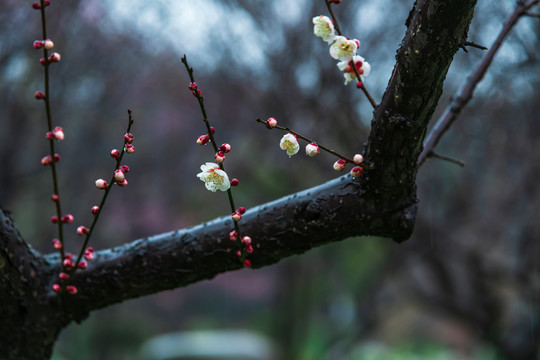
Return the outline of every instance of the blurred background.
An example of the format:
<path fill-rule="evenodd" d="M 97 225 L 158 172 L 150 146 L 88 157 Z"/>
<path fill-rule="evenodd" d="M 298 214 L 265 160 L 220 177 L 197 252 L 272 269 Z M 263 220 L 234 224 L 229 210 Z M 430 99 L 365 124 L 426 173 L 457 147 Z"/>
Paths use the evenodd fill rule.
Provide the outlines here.
<path fill-rule="evenodd" d="M 430 159 L 418 173 L 420 208 L 413 238 L 400 245 L 383 238 L 353 238 L 316 249 L 268 268 L 238 271 L 180 289 L 133 300 L 93 313 L 82 324 L 72 324 L 62 332 L 55 349 L 54 359 L 173 359 L 219 359 L 210 352 L 227 353 L 223 340 L 237 350 L 254 347 L 253 353 L 229 355 L 236 359 L 539 359 L 540 332 L 540 186 L 540 104 L 539 19 L 525 18 L 515 27 L 470 104 L 436 150 L 466 162 L 466 167 Z M 58 166 L 63 210 L 76 216 L 74 224 L 67 226 L 67 250 L 78 251 L 77 225 L 90 225 L 90 208 L 101 200 L 93 181 L 110 177 L 115 166 L 108 153 L 122 144 L 129 109 L 133 110 L 136 153 L 123 158 L 130 169 L 129 186 L 112 192 L 92 243 L 97 250 L 114 246 L 142 237 L 194 225 L 229 212 L 226 195 L 208 192 L 196 177 L 201 164 L 214 158 L 211 146 L 199 147 L 194 140 L 205 131 L 197 103 L 187 88 L 189 79 L 180 59 L 184 53 L 193 68 L 219 143 L 229 142 L 234 150 L 227 156 L 227 172 L 241 181 L 234 193 L 237 205 L 249 207 L 334 179 L 333 158 L 323 153 L 314 159 L 299 154 L 290 159 L 277 147 L 283 133 L 267 130 L 254 120 L 269 117 L 345 154 L 360 153 L 368 135 L 373 109 L 354 85 L 345 86 L 325 43 L 313 35 L 311 17 L 328 13 L 322 1 L 159 0 L 53 1 L 47 11 L 48 33 L 63 61 L 50 67 L 53 126 L 63 126 L 67 139 L 56 144 L 62 159 Z M 39 163 L 48 152 L 43 104 L 33 99 L 34 91 L 44 89 L 40 53 L 31 44 L 41 37 L 40 17 L 29 1 L 3 0 L 0 4 L 0 158 L 0 207 L 11 211 L 23 237 L 38 251 L 51 252 L 56 229 L 48 220 L 53 214 L 51 173 Z M 334 8 L 344 34 L 361 40 L 359 52 L 373 67 L 365 83 L 378 103 L 388 82 L 413 1 L 381 0 L 356 2 L 346 1 Z M 480 0 L 468 39 L 489 47 L 515 2 Z M 448 75 L 439 114 L 481 58 L 482 51 L 470 48 L 468 54 L 459 51 Z M 197 355 L 195 338 L 203 339 L 205 355 Z"/>

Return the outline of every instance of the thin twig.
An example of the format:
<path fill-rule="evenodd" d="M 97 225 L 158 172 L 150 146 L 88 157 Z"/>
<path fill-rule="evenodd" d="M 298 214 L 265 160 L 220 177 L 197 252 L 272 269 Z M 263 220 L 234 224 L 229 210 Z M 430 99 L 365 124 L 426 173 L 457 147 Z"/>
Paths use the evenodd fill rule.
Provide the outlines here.
<path fill-rule="evenodd" d="M 287 127 L 276 125 L 275 128 L 288 132 L 310 143 L 315 143 L 317 144 L 319 148 L 332 154 L 336 156 L 341 159 L 343 159 L 347 162 L 352 163 L 350 164 L 355 164 L 353 160 L 346 157 L 342 155 L 337 152 L 326 147 L 317 142 L 294 131 Z M 259 118 L 257 118 L 256 121 L 262 124 L 266 125 L 266 122 L 262 120 Z"/>
<path fill-rule="evenodd" d="M 49 138 L 49 153 L 52 160 L 50 165 L 53 183 L 53 193 L 59 197 L 55 200 L 56 216 L 58 220 L 57 224 L 58 230 L 58 239 L 60 242 L 61 246 L 59 250 L 62 261 L 65 257 L 64 246 L 63 227 L 64 223 L 62 220 L 61 200 L 59 192 L 58 180 L 55 157 L 55 149 L 54 138 Z M 44 96 L 48 132 L 51 133 L 53 129 L 50 100 L 49 71 L 50 63 L 48 59 L 48 51 L 43 45 L 43 55 L 44 61 L 43 65 L 44 69 L 44 90 L 45 98 Z M 40 8 L 42 27 L 42 39 L 47 40 L 47 30 L 44 0 L 40 0 Z"/>
<path fill-rule="evenodd" d="M 425 161 L 429 154 L 431 154 L 442 137 L 458 117 L 462 110 L 468 103 L 472 97 L 477 85 L 481 81 L 492 62 L 494 57 L 504 40 L 521 16 L 532 6 L 538 3 L 540 0 L 536 0 L 526 5 L 519 1 L 516 6 L 505 22 L 501 31 L 493 44 L 486 54 L 481 62 L 458 93 L 454 97 L 451 103 L 438 120 L 424 142 L 424 148 L 418 159 L 418 165 L 421 166 Z"/>
<path fill-rule="evenodd" d="M 433 151 L 427 156 L 429 157 L 433 157 L 450 162 L 458 165 L 462 167 L 465 167 L 465 162 L 447 156 L 441 155 Z"/>

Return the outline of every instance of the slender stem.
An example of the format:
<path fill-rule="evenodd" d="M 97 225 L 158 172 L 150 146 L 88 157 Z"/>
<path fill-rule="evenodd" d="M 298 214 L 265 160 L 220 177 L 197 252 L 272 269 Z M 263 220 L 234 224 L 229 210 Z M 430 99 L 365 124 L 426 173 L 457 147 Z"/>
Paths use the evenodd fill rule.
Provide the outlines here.
<path fill-rule="evenodd" d="M 204 99 L 199 92 L 199 88 L 192 92 L 197 99 L 199 103 L 200 109 L 203 116 L 203 120 L 206 126 L 209 137 L 215 152 L 217 153 L 219 149 L 215 140 L 207 114 L 204 104 Z M 238 235 L 238 238 L 236 242 L 240 250 L 242 255 L 240 259 L 242 262 L 247 256 L 245 250 L 242 245 L 241 240 L 240 229 L 239 225 L 237 221 L 233 221 L 234 225 L 234 228 Z M 186 54 L 181 59 L 182 63 L 184 64 L 189 76 L 191 83 L 195 83 L 193 72 L 193 68 L 188 65 Z M 231 188 L 227 189 L 228 199 L 232 214 L 237 211 L 234 200 Z M 219 164 L 221 170 L 225 171 L 225 168 L 223 162 Z"/>
<path fill-rule="evenodd" d="M 529 9 L 540 2 L 540 0 L 536 0 L 526 4 L 524 2 L 518 1 L 513 11 L 508 17 L 495 41 L 484 57 L 481 62 L 458 93 L 454 97 L 451 103 L 438 120 L 424 142 L 424 148 L 418 159 L 418 165 L 421 166 L 429 156 L 431 156 L 439 141 L 458 117 L 463 109 L 471 99 L 478 84 L 482 79 L 491 64 L 496 53 L 501 46 L 506 37 L 515 25 L 521 16 L 524 16 Z"/>
<path fill-rule="evenodd" d="M 57 228 L 58 226 L 58 238 L 62 246 L 60 247 L 59 252 L 63 260 L 65 255 L 64 248 L 63 223 L 62 220 L 61 200 L 59 192 L 58 179 L 56 167 L 56 162 L 54 157 L 55 153 L 55 148 L 54 143 L 55 139 L 52 138 L 48 140 L 49 144 L 49 154 L 52 160 L 50 165 L 53 183 L 53 194 L 57 195 L 58 199 L 55 201 L 56 215 L 58 219 Z M 48 50 L 43 46 L 43 54 L 44 62 L 43 66 L 44 70 L 44 91 L 45 97 L 44 97 L 47 123 L 48 133 L 53 131 L 50 101 L 49 70 L 50 63 L 48 59 Z M 45 11 L 44 0 L 40 0 L 40 8 L 42 27 L 42 38 L 43 40 L 47 39 L 47 31 Z"/>
<path fill-rule="evenodd" d="M 109 194 L 115 181 L 114 172 L 110 180 L 109 185 L 104 191 L 98 210 L 94 217 L 88 233 L 82 246 L 72 269 L 69 274 L 69 278 L 71 279 L 73 275 L 77 270 L 80 262 L 83 256 L 94 230 Z M 124 140 L 124 144 L 122 150 L 118 159 L 116 159 L 115 170 L 119 168 L 123 157 L 125 153 L 125 145 L 127 144 L 127 140 Z M 128 108 L 128 125 L 125 133 L 130 133 L 133 123 L 132 112 Z M 64 286 L 68 283 L 66 282 Z"/>
<path fill-rule="evenodd" d="M 334 27 L 339 35 L 343 35 L 340 28 L 336 17 L 333 11 L 329 0 L 325 0 L 325 3 L 329 11 L 333 21 Z M 373 108 L 374 108 L 378 107 L 375 101 L 367 89 L 364 82 L 361 83 L 363 83 L 361 89 L 363 91 Z M 360 81 L 361 78 L 354 64 L 352 64 L 352 67 L 358 81 Z"/>
<path fill-rule="evenodd" d="M 462 167 L 465 167 L 465 163 L 464 162 L 447 156 L 441 155 L 432 151 L 429 156 L 432 157 L 433 157 L 450 162 L 458 165 Z"/>
<path fill-rule="evenodd" d="M 292 133 L 294 135 L 310 143 L 316 143 L 319 147 L 319 148 L 332 154 L 352 164 L 354 164 L 353 160 L 346 157 L 337 152 L 326 147 L 317 142 L 316 141 L 304 136 L 299 133 L 294 131 L 287 127 L 283 127 L 276 124 L 275 128 Z M 257 117 L 256 121 L 262 124 L 266 125 L 266 122 Z"/>

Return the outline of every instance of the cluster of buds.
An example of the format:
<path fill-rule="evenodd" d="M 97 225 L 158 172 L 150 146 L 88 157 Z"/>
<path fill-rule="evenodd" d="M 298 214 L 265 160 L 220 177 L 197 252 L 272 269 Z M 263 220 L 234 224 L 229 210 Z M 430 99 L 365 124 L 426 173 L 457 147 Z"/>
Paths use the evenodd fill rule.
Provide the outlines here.
<path fill-rule="evenodd" d="M 41 9 L 41 4 L 38 2 L 36 2 L 32 4 L 32 8 L 37 10 Z M 43 2 L 43 6 L 46 7 L 50 5 L 50 0 L 44 0 Z"/>
<path fill-rule="evenodd" d="M 57 126 L 51 131 L 46 133 L 46 138 L 49 140 L 53 140 L 51 139 L 57 140 L 59 141 L 64 140 L 64 135 L 63 128 L 59 126 Z"/>
<path fill-rule="evenodd" d="M 353 178 L 358 178 L 362 174 L 363 168 L 359 165 L 363 163 L 363 156 L 360 154 L 355 154 L 353 158 L 353 164 L 356 165 L 352 168 L 350 173 Z M 333 166 L 334 170 L 339 171 L 343 171 L 346 167 L 347 162 L 351 162 L 343 158 L 341 158 L 335 162 Z"/>
<path fill-rule="evenodd" d="M 198 86 L 196 82 L 191 82 L 188 87 L 192 92 L 193 96 L 202 98 L 203 96 L 202 90 L 198 89 Z"/>
<path fill-rule="evenodd" d="M 83 257 L 85 259 L 79 261 L 78 264 L 75 264 L 73 254 L 69 253 L 66 253 L 62 262 L 62 271 L 58 276 L 61 281 L 64 282 L 68 281 L 70 278 L 70 274 L 74 270 L 75 266 L 80 270 L 85 270 L 88 266 L 88 261 L 91 261 L 94 257 L 94 252 L 93 248 L 89 247 L 85 249 Z M 74 295 L 78 293 L 77 287 L 73 285 L 67 285 L 66 290 L 69 294 Z M 62 291 L 62 287 L 59 283 L 55 283 L 52 288 L 54 292 L 59 293 Z M 56 248 L 58 240 L 54 238 L 53 242 Z"/>
<path fill-rule="evenodd" d="M 332 58 L 341 61 L 336 65 L 340 70 L 344 72 L 345 85 L 356 79 L 358 88 L 363 87 L 363 78 L 369 74 L 371 69 L 370 64 L 362 57 L 355 54 L 360 45 L 360 41 L 356 39 L 352 39 L 339 35 L 336 36 L 334 25 L 331 19 L 326 16 L 321 15 L 313 18 L 314 30 L 314 34 L 318 37 L 320 37 L 330 45 L 329 51 Z M 329 1 L 338 4 L 341 1 Z"/>
<path fill-rule="evenodd" d="M 41 164 L 45 166 L 47 166 L 60 161 L 60 155 L 56 153 L 53 156 L 49 155 L 46 156 L 41 159 Z"/>

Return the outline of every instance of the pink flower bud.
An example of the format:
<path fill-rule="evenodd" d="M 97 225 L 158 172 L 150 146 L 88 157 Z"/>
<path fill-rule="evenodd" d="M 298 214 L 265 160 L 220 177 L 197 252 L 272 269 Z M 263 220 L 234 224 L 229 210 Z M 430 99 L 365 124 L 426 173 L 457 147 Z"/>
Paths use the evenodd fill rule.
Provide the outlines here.
<path fill-rule="evenodd" d="M 227 143 L 225 143 L 220 146 L 219 150 L 224 153 L 227 153 L 231 151 L 231 145 Z"/>
<path fill-rule="evenodd" d="M 66 273 L 65 272 L 61 272 L 59 275 L 59 279 L 63 281 L 67 280 L 69 279 L 69 275 Z"/>
<path fill-rule="evenodd" d="M 128 183 L 127 179 L 124 178 L 123 180 L 119 181 L 117 180 L 115 181 L 117 185 L 123 187 L 128 185 Z"/>
<path fill-rule="evenodd" d="M 360 41 L 358 39 L 354 39 L 353 40 L 356 44 L 358 49 L 360 46 Z"/>
<path fill-rule="evenodd" d="M 43 46 L 43 42 L 40 40 L 35 40 L 33 44 L 33 47 L 36 49 L 41 49 Z"/>
<path fill-rule="evenodd" d="M 61 59 L 61 55 L 59 53 L 55 52 L 49 56 L 48 61 L 52 63 L 59 62 Z"/>
<path fill-rule="evenodd" d="M 32 8 L 37 10 L 41 9 L 41 5 L 38 3 L 33 3 L 32 6 Z"/>
<path fill-rule="evenodd" d="M 70 214 L 68 214 L 66 215 L 61 218 L 62 222 L 63 223 L 68 224 L 73 222 L 74 220 L 74 216 Z"/>
<path fill-rule="evenodd" d="M 59 126 L 58 126 L 53 129 L 53 134 L 55 138 L 55 139 L 59 141 L 64 139 L 64 135 L 63 128 Z"/>
<path fill-rule="evenodd" d="M 237 209 L 237 213 L 238 212 L 242 215 L 246 212 L 246 208 L 244 207 L 240 207 Z"/>
<path fill-rule="evenodd" d="M 72 295 L 78 294 L 77 293 L 78 291 L 76 287 L 72 285 L 68 285 L 66 288 L 67 292 Z"/>
<path fill-rule="evenodd" d="M 305 152 L 306 150 L 306 155 L 313 157 L 317 155 L 320 151 L 319 146 L 315 143 L 311 143 L 307 145 L 306 144 Z"/>
<path fill-rule="evenodd" d="M 210 128 L 210 132 L 213 134 L 215 134 L 215 128 L 211 126 Z"/>
<path fill-rule="evenodd" d="M 93 259 L 94 257 L 94 253 L 92 252 L 85 251 L 83 255 L 84 258 L 88 261 L 94 260 Z"/>
<path fill-rule="evenodd" d="M 363 161 L 363 156 L 360 154 L 355 154 L 353 158 L 353 162 L 357 165 L 361 164 Z"/>
<path fill-rule="evenodd" d="M 252 265 L 250 260 L 246 259 L 245 259 L 243 263 L 243 266 L 246 267 L 251 267 Z"/>
<path fill-rule="evenodd" d="M 46 134 L 46 138 L 47 140 L 51 140 L 55 138 L 54 134 L 52 133 L 54 132 L 47 132 Z"/>
<path fill-rule="evenodd" d="M 233 241 L 237 240 L 238 238 L 238 233 L 234 230 L 229 233 L 229 239 Z"/>
<path fill-rule="evenodd" d="M 242 255 L 241 251 L 239 249 L 236 253 L 237 257 L 239 257 L 239 259 Z"/>
<path fill-rule="evenodd" d="M 52 157 L 49 155 L 44 157 L 41 160 L 41 164 L 45 166 L 50 165 L 52 162 Z"/>
<path fill-rule="evenodd" d="M 80 261 L 77 267 L 82 270 L 86 269 L 88 267 L 88 263 L 87 262 L 83 260 L 84 261 Z"/>
<path fill-rule="evenodd" d="M 225 158 L 225 156 L 223 152 L 219 151 L 215 154 L 215 160 L 217 164 L 218 162 L 218 164 L 223 162 Z"/>
<path fill-rule="evenodd" d="M 59 219 L 58 216 L 52 216 L 50 219 L 50 221 L 54 224 L 58 223 Z"/>
<path fill-rule="evenodd" d="M 197 83 L 195 82 L 191 82 L 188 87 L 191 91 L 193 91 L 197 90 Z"/>
<path fill-rule="evenodd" d="M 358 83 L 357 81 L 356 87 L 360 89 L 363 88 L 363 84 L 360 80 Z"/>
<path fill-rule="evenodd" d="M 248 236 L 244 236 L 241 241 L 243 246 L 246 247 L 251 245 L 252 239 Z"/>
<path fill-rule="evenodd" d="M 98 212 L 99 211 L 99 207 L 97 206 L 93 206 L 91 209 L 91 213 L 94 215 L 96 215 Z"/>
<path fill-rule="evenodd" d="M 62 244 L 59 239 L 54 239 L 52 240 L 53 244 L 53 247 L 57 250 L 59 250 L 63 248 Z"/>
<path fill-rule="evenodd" d="M 73 268 L 74 265 L 72 259 L 66 258 L 65 258 L 63 262 L 63 264 L 64 268 L 69 269 Z"/>
<path fill-rule="evenodd" d="M 129 144 L 131 144 L 133 142 L 134 138 L 134 136 L 130 133 L 126 133 L 124 136 L 125 142 Z"/>
<path fill-rule="evenodd" d="M 134 153 L 135 149 L 135 147 L 134 146 L 130 144 L 126 144 L 125 147 L 125 152 L 129 154 L 130 154 Z"/>
<path fill-rule="evenodd" d="M 246 246 L 245 249 L 248 254 L 254 253 L 253 252 L 254 250 L 252 246 L 250 245 L 248 246 Z"/>
<path fill-rule="evenodd" d="M 52 288 L 55 293 L 59 293 L 61 291 L 61 287 L 60 285 L 55 283 L 56 284 L 53 284 Z"/>
<path fill-rule="evenodd" d="M 94 251 L 93 247 L 87 247 L 86 251 L 93 253 Z"/>
<path fill-rule="evenodd" d="M 45 95 L 44 93 L 40 91 L 36 91 L 34 95 L 35 99 L 40 100 L 41 100 L 45 99 Z"/>
<path fill-rule="evenodd" d="M 210 141 L 210 137 L 207 135 L 202 135 L 197 138 L 196 143 L 200 145 L 204 145 Z"/>
<path fill-rule="evenodd" d="M 346 164 L 346 160 L 344 159 L 339 159 L 339 160 L 335 162 L 333 166 L 334 170 L 338 171 L 342 171 L 345 168 Z"/>
<path fill-rule="evenodd" d="M 355 178 L 359 177 L 362 173 L 362 167 L 358 166 L 354 166 L 351 171 L 351 175 Z"/>
<path fill-rule="evenodd" d="M 115 159 L 121 158 L 120 157 L 120 151 L 117 149 L 112 149 L 110 153 L 110 156 Z"/>
<path fill-rule="evenodd" d="M 121 165 L 119 169 L 125 174 L 127 174 L 130 170 L 128 166 L 124 165 Z"/>
<path fill-rule="evenodd" d="M 271 117 L 272 118 L 269 118 L 266 122 L 266 126 L 268 129 L 272 129 L 273 128 L 277 125 L 277 121 L 276 119 Z"/>
<path fill-rule="evenodd" d="M 65 255 L 65 259 L 66 258 L 73 260 L 73 254 L 69 253 L 66 253 Z"/>
<path fill-rule="evenodd" d="M 60 155 L 56 153 L 55 153 L 53 157 L 54 161 L 55 162 L 59 162 L 60 160 Z"/>
<path fill-rule="evenodd" d="M 114 177 L 116 181 L 121 181 L 125 179 L 125 174 L 119 169 L 114 172 Z"/>
<path fill-rule="evenodd" d="M 44 7 L 46 7 L 50 5 L 50 0 L 44 0 Z"/>
<path fill-rule="evenodd" d="M 203 95 L 202 91 L 197 89 L 196 91 L 192 91 L 193 96 L 197 97 L 201 97 L 202 99 Z"/>
<path fill-rule="evenodd" d="M 241 220 L 242 216 L 239 212 L 235 212 L 232 214 L 232 218 L 235 222 L 239 222 Z"/>
<path fill-rule="evenodd" d="M 51 200 L 54 202 L 58 202 L 59 200 L 59 196 L 57 194 L 53 194 L 52 196 L 51 194 Z"/>
<path fill-rule="evenodd" d="M 95 184 L 98 189 L 106 189 L 108 188 L 108 184 L 107 184 L 106 180 L 102 179 L 99 179 L 95 181 Z"/>
<path fill-rule="evenodd" d="M 40 64 L 45 65 L 46 63 L 46 59 L 44 58 L 40 58 Z"/>
<path fill-rule="evenodd" d="M 43 41 L 43 46 L 46 50 L 50 50 L 54 47 L 54 43 L 49 39 L 47 39 Z"/>
<path fill-rule="evenodd" d="M 234 178 L 230 181 L 230 185 L 233 186 L 238 186 L 239 182 L 239 180 L 235 178 Z"/>
<path fill-rule="evenodd" d="M 89 229 L 84 226 L 79 226 L 77 229 L 77 234 L 81 236 L 86 235 L 89 233 Z"/>

